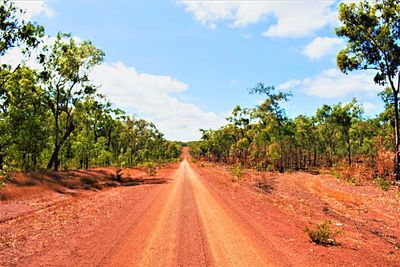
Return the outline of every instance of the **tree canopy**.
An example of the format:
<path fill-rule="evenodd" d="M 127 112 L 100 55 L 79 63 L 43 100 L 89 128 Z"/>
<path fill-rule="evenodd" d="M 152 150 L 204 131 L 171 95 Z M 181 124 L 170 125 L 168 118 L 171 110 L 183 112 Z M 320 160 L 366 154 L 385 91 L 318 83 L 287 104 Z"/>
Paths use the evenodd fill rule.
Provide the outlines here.
<path fill-rule="evenodd" d="M 90 71 L 104 59 L 104 52 L 89 41 L 80 41 L 72 38 L 70 34 L 60 33 L 44 42 L 44 27 L 21 19 L 22 12 L 10 0 L 1 0 L 0 9 L 0 57 L 12 48 L 19 47 L 28 58 L 38 53 L 37 62 L 41 66 L 37 69 L 28 68 L 24 61 L 14 68 L 4 63 L 0 70 L 0 153 L 0 171 L 19 170 L 25 171 L 38 170 L 44 168 L 58 170 L 61 165 L 63 169 L 74 168 L 88 168 L 92 166 L 133 166 L 148 162 L 162 162 L 179 158 L 180 154 L 180 143 L 167 141 L 152 123 L 126 114 L 111 103 L 102 95 L 98 93 L 97 88 L 89 78 Z"/>

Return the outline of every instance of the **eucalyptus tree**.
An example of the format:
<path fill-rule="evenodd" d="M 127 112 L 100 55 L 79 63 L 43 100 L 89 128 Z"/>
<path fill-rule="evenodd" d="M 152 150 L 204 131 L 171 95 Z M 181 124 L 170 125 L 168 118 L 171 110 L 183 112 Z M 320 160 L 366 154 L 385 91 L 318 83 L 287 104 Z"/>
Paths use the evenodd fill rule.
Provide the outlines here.
<path fill-rule="evenodd" d="M 11 49 L 15 47 L 21 48 L 23 53 L 29 56 L 33 48 L 37 47 L 42 40 L 44 33 L 44 28 L 41 26 L 31 22 L 27 22 L 22 19 L 22 16 L 24 12 L 22 9 L 16 7 L 14 3 L 10 0 L 0 0 L 0 57 L 4 56 Z M 11 74 L 21 66 L 23 62 L 20 62 L 14 69 L 8 64 L 4 62 L 0 62 L 0 94 L 4 94 L 3 90 L 3 86 L 7 81 Z"/>
<path fill-rule="evenodd" d="M 4 87 L 9 97 L 2 105 L 3 112 L 1 113 L 0 126 L 2 133 L 0 137 L 1 148 L 0 153 L 8 156 L 8 161 L 14 165 L 21 165 L 23 170 L 31 170 L 36 168 L 42 152 L 47 146 L 49 136 L 46 130 L 49 113 L 41 103 L 40 98 L 43 91 L 37 83 L 37 77 L 36 72 L 26 67 L 22 67 L 12 73 Z"/>
<path fill-rule="evenodd" d="M 41 84 L 44 90 L 43 101 L 50 110 L 53 116 L 53 151 L 47 166 L 48 170 L 52 168 L 57 171 L 59 167 L 59 153 L 61 148 L 75 128 L 74 117 L 75 108 L 76 104 L 87 96 L 95 93 L 96 89 L 90 82 L 88 75 L 91 69 L 103 60 L 104 52 L 97 48 L 90 41 L 77 42 L 68 34 L 64 34 L 58 33 L 53 44 L 45 46 L 38 60 L 43 65 L 43 69 L 40 73 Z"/>
<path fill-rule="evenodd" d="M 235 106 L 231 114 L 226 120 L 232 125 L 233 136 L 235 137 L 235 144 L 231 147 L 233 156 L 234 156 L 234 162 L 237 157 L 241 164 L 245 164 L 247 157 L 247 151 L 250 145 L 249 135 L 247 137 L 247 132 L 250 125 L 250 110 L 246 108 L 242 108 L 239 106 Z"/>
<path fill-rule="evenodd" d="M 9 0 L 0 0 L 0 58 L 8 52 L 14 47 L 18 47 L 22 48 L 22 52 L 29 55 L 30 50 L 38 46 L 44 33 L 44 29 L 42 26 L 22 20 L 23 11 L 15 6 L 13 2 Z M 0 130 L 3 134 L 0 138 L 0 170 L 3 170 L 3 163 L 5 155 L 6 145 L 9 134 L 5 128 L 5 123 L 3 119 L 6 114 L 4 114 L 7 108 L 7 105 L 10 101 L 10 94 L 9 90 L 6 90 L 5 86 L 15 71 L 21 67 L 21 62 L 14 68 L 10 65 L 0 61 L 0 103 L 1 107 L 0 112 Z"/>
<path fill-rule="evenodd" d="M 357 121 L 360 121 L 362 115 L 364 111 L 360 105 L 354 97 L 350 103 L 344 104 L 339 103 L 339 104 L 333 106 L 331 114 L 332 118 L 332 122 L 339 127 L 341 135 L 340 140 L 345 141 L 347 148 L 348 165 L 351 165 L 352 161 L 351 152 L 352 152 L 350 131 Z"/>
<path fill-rule="evenodd" d="M 282 106 L 282 104 L 288 101 L 292 93 L 281 92 L 281 91 L 276 92 L 274 86 L 266 86 L 262 83 L 258 83 L 256 86 L 248 90 L 250 94 L 264 95 L 267 98 L 261 104 L 253 109 L 252 118 L 260 124 L 260 128 L 265 130 L 270 141 L 268 152 L 270 157 L 274 162 L 277 168 L 282 172 L 284 168 L 283 163 L 283 147 L 286 141 L 285 135 L 287 132 L 286 126 L 287 118 L 285 110 Z"/>
<path fill-rule="evenodd" d="M 400 180 L 399 164 L 400 156 L 399 105 L 400 73 L 398 73 L 400 66 L 400 2 L 397 0 L 382 0 L 370 1 L 364 0 L 358 3 L 341 3 L 339 7 L 339 19 L 343 24 L 336 29 L 336 34 L 341 37 L 345 37 L 347 41 L 346 47 L 337 54 L 337 64 L 341 71 L 345 73 L 355 70 L 371 70 L 375 71 L 374 82 L 379 85 L 388 85 L 393 96 L 394 118 L 395 145 L 394 176 L 396 180 Z M 396 75 L 398 80 L 396 86 Z"/>

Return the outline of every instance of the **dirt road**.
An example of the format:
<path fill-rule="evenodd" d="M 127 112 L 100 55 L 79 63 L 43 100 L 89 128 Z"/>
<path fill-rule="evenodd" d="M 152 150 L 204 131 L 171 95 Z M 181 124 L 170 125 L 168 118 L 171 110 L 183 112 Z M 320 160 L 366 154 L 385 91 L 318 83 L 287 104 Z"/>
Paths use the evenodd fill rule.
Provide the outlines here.
<path fill-rule="evenodd" d="M 157 198 L 140 220 L 137 225 L 146 225 L 145 229 L 138 227 L 133 227 L 132 231 L 128 232 L 120 243 L 107 257 L 101 264 L 119 266 L 125 265 L 146 266 L 208 266 L 212 265 L 223 266 L 268 266 L 268 261 L 261 248 L 243 233 L 235 221 L 228 215 L 200 181 L 196 174 L 185 159 L 174 176 L 173 182 L 163 188 Z M 141 234 L 143 238 L 137 238 Z"/>
<path fill-rule="evenodd" d="M 194 171 L 185 159 L 174 176 L 173 182 L 165 186 L 146 212 L 118 244 L 107 256 L 101 264 L 119 266 L 127 265 L 138 266 L 208 266 L 212 265 L 221 266 L 267 266 L 268 262 L 261 248 L 242 232 L 235 221 L 230 217 L 208 191 L 206 187 L 202 184 Z"/>
<path fill-rule="evenodd" d="M 67 178 L 58 177 L 57 181 L 72 183 L 77 187 L 77 181 L 83 181 L 93 186 L 70 190 L 61 189 L 40 191 L 41 185 L 27 186 L 15 185 L 14 189 L 22 191 L 23 195 L 11 197 L 0 202 L 0 266 L 322 266 L 399 266 L 400 231 L 398 217 L 400 206 L 393 196 L 394 192 L 383 192 L 375 186 L 353 187 L 332 177 L 307 175 L 303 173 L 287 174 L 277 177 L 274 173 L 270 178 L 250 173 L 240 182 L 232 182 L 232 175 L 222 166 L 205 163 L 194 164 L 185 159 L 180 163 L 158 170 L 157 177 L 145 177 L 145 173 L 135 169 L 125 170 L 122 186 L 94 189 L 100 186 L 94 182 L 108 184 L 113 172 L 102 169 L 76 172 L 77 178 L 70 173 L 63 174 Z M 310 242 L 303 230 L 325 219 L 331 220 L 337 229 L 342 230 L 338 246 L 319 246 Z"/>
<path fill-rule="evenodd" d="M 24 255 L 17 259 L 8 259 L 3 264 L 29 265 L 34 266 L 38 265 L 101 266 L 269 266 L 269 261 L 262 248 L 247 233 L 242 231 L 239 223 L 232 219 L 199 179 L 195 172 L 185 159 L 180 164 L 178 169 L 167 183 L 153 187 L 140 197 L 135 204 L 122 207 L 116 217 L 112 218 L 105 224 L 100 222 L 92 232 L 85 224 L 68 237 L 65 244 L 44 244 L 42 249 L 39 248 L 30 255 Z M 55 214 L 67 213 L 69 209 L 67 205 L 62 211 L 55 209 Z M 60 220 L 71 224 L 70 217 Z M 122 195 L 122 201 L 127 201 L 128 195 Z M 30 218 L 20 218 L 28 224 Z M 50 225 L 48 231 L 57 225 Z M 9 221 L 10 227 L 14 221 Z M 85 229 L 90 233 L 85 235 Z M 33 243 L 35 247 L 41 244 Z"/>

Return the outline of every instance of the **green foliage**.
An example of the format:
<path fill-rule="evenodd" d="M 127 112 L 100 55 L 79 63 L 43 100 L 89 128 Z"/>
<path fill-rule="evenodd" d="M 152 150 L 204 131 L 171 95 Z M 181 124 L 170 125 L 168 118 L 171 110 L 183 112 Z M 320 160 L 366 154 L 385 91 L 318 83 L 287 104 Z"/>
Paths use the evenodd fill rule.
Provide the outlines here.
<path fill-rule="evenodd" d="M 392 79 L 396 76 L 400 65 L 400 7 L 400 3 L 396 0 L 379 0 L 375 2 L 364 0 L 357 3 L 341 3 L 339 7 L 339 19 L 343 24 L 336 29 L 336 34 L 341 37 L 346 37 L 348 45 L 337 55 L 337 64 L 340 69 L 345 72 L 354 70 L 375 69 L 376 73 L 374 80 L 377 84 L 383 85 L 388 83 L 392 83 Z"/>
<path fill-rule="evenodd" d="M 382 190 L 386 191 L 390 189 L 390 185 L 389 181 L 388 181 L 385 179 L 379 177 L 375 179 L 375 181 L 379 186 Z"/>
<path fill-rule="evenodd" d="M 320 245 L 335 245 L 336 243 L 335 237 L 341 232 L 337 230 L 335 231 L 331 229 L 332 224 L 330 220 L 326 220 L 321 223 L 317 225 L 316 229 L 309 229 L 308 227 L 304 230 L 306 234 L 308 234 L 310 241 Z"/>
<path fill-rule="evenodd" d="M 97 48 L 88 41 L 78 42 L 71 38 L 69 34 L 64 34 L 58 33 L 55 41 L 52 45 L 44 47 L 40 58 L 40 62 L 43 66 L 43 71 L 40 72 L 39 77 L 44 91 L 43 96 L 43 102 L 51 112 L 53 118 L 52 123 L 53 151 L 47 166 L 47 170 L 53 167 L 57 172 L 59 165 L 59 154 L 61 150 L 70 137 L 71 133 L 76 129 L 75 116 L 75 111 L 78 104 L 86 98 L 91 96 L 95 93 L 95 89 L 88 78 L 88 75 L 92 68 L 102 62 L 104 56 L 104 52 Z"/>
<path fill-rule="evenodd" d="M 336 167 L 333 167 L 332 171 L 332 175 L 337 178 L 339 179 L 341 176 L 340 170 Z"/>
<path fill-rule="evenodd" d="M 356 3 L 352 2 L 349 3 L 343 2 L 339 5 L 339 19 L 342 25 L 336 28 L 336 34 L 340 37 L 344 37 L 347 42 L 346 47 L 337 54 L 337 65 L 342 72 L 347 73 L 354 70 L 370 70 L 375 72 L 374 82 L 379 85 L 383 86 L 388 85 L 388 89 L 384 91 L 381 95 L 386 105 L 386 114 L 393 123 L 395 150 L 395 156 L 394 175 L 396 180 L 400 180 L 400 172 L 399 167 L 400 157 L 399 153 L 400 147 L 400 134 L 399 103 L 398 96 L 400 88 L 400 4 L 399 0 L 380 0 L 374 1 L 364 0 Z M 398 76 L 398 81 L 397 86 L 395 83 L 396 76 Z"/>
<path fill-rule="evenodd" d="M 157 173 L 156 165 L 154 163 L 150 162 L 146 162 L 144 165 L 146 170 L 147 175 L 150 176 L 155 176 Z"/>
<path fill-rule="evenodd" d="M 17 46 L 22 47 L 24 52 L 27 53 L 29 49 L 37 46 L 41 41 L 41 37 L 43 37 L 44 31 L 43 27 L 30 22 L 26 22 L 21 19 L 23 12 L 21 9 L 17 8 L 11 0 L 0 0 L 0 37 L 0 56 L 2 56 L 10 49 Z"/>
<path fill-rule="evenodd" d="M 242 170 L 242 166 L 241 168 L 240 164 L 236 164 L 236 165 L 230 167 L 229 170 L 232 176 L 232 181 L 235 182 L 239 180 L 240 180 L 243 175 Z"/>
<path fill-rule="evenodd" d="M 261 162 L 260 162 L 255 165 L 255 169 L 259 172 L 262 172 L 266 170 L 266 169 L 263 163 Z"/>
<path fill-rule="evenodd" d="M 23 62 L 15 69 L 6 64 L 0 65 L 0 172 L 7 173 L 10 169 L 28 171 L 49 168 L 57 169 L 86 168 L 93 166 L 136 166 L 146 162 L 162 163 L 179 159 L 180 155 L 181 143 L 167 141 L 152 123 L 126 115 L 122 110 L 112 108 L 113 105 L 97 92 L 97 88 L 89 78 L 90 71 L 103 60 L 104 53 L 89 41 L 78 41 L 67 34 L 58 33 L 53 43 L 38 46 L 42 41 L 44 30 L 41 26 L 21 20 L 22 11 L 9 0 L 0 0 L 0 56 L 4 55 L 10 48 L 17 47 L 22 48 L 27 58 L 31 56 L 29 52 L 39 47 L 37 62 L 40 66 L 37 71 L 24 66 Z"/>
<path fill-rule="evenodd" d="M 279 92 L 275 92 L 270 88 L 266 99 L 263 105 L 250 109 L 237 106 L 232 110 L 232 116 L 227 118 L 228 124 L 216 130 L 202 130 L 202 141 L 188 143 L 193 157 L 205 160 L 234 164 L 238 163 L 244 166 L 252 166 L 258 170 L 279 171 L 305 169 L 312 169 L 320 167 L 351 165 L 356 161 L 364 161 L 378 169 L 379 165 L 369 162 L 378 160 L 378 152 L 380 148 L 391 150 L 391 142 L 377 144 L 376 140 L 381 136 L 387 136 L 390 131 L 390 121 L 382 121 L 378 118 L 373 119 L 365 118 L 361 104 L 355 99 L 346 104 L 324 105 L 316 111 L 315 115 L 309 116 L 301 115 L 293 119 L 286 118 L 284 109 L 278 105 L 280 101 L 286 101 L 288 96 L 282 96 Z"/>

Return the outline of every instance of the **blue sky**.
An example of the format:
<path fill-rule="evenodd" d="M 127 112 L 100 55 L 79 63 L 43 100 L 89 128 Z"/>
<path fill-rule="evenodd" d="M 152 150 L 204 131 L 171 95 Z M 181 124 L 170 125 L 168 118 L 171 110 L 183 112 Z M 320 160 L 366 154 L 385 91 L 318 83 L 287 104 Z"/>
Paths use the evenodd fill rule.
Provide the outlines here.
<path fill-rule="evenodd" d="M 293 117 L 299 114 L 313 114 L 323 103 L 332 104 L 349 101 L 356 96 L 364 106 L 367 114 L 371 117 L 383 108 L 377 93 L 382 89 L 372 83 L 372 74 L 367 72 L 353 73 L 347 76 L 340 73 L 335 66 L 335 55 L 345 43 L 334 36 L 334 28 L 338 25 L 336 9 L 339 2 L 334 0 L 318 1 L 207 1 L 144 0 L 126 1 L 71 0 L 33 1 L 15 1 L 20 6 L 27 9 L 27 17 L 44 25 L 47 34 L 53 36 L 59 31 L 71 33 L 81 39 L 89 39 L 106 53 L 105 63 L 94 70 L 92 77 L 96 84 L 101 85 L 100 90 L 114 103 L 132 114 L 151 120 L 169 139 L 182 140 L 191 140 L 199 138 L 198 128 L 215 128 L 224 124 L 224 119 L 236 104 L 250 108 L 261 102 L 262 98 L 248 95 L 246 89 L 260 82 L 294 93 L 293 97 L 286 105 L 288 115 Z"/>

